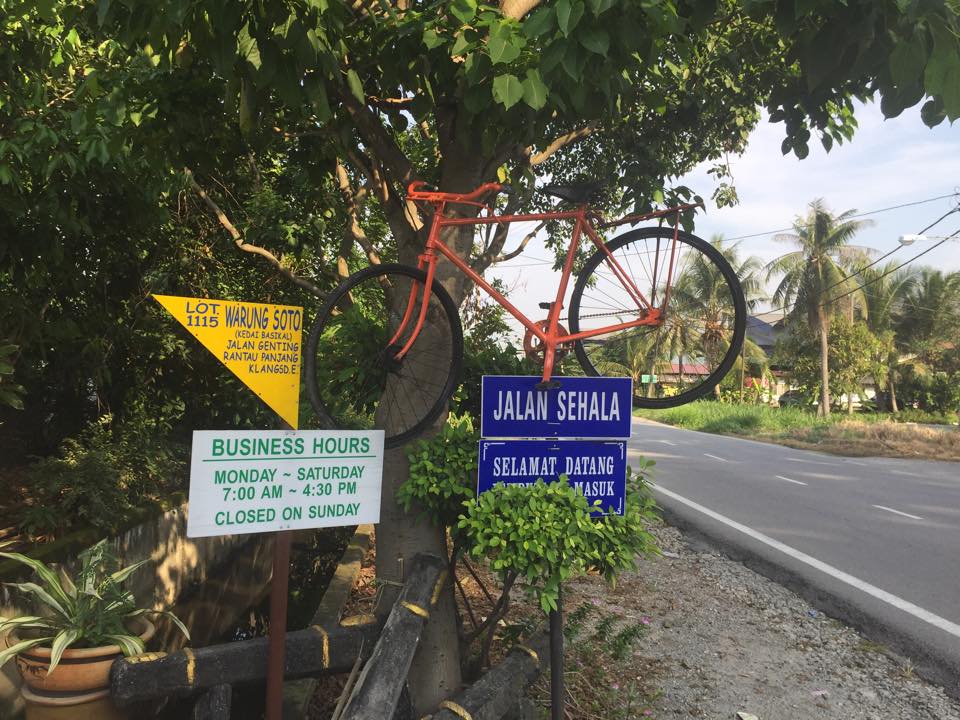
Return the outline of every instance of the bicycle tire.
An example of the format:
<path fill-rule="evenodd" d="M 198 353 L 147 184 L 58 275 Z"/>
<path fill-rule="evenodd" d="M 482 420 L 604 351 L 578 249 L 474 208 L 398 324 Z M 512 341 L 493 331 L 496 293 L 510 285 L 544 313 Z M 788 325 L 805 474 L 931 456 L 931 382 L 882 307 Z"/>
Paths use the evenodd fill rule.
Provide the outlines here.
<path fill-rule="evenodd" d="M 678 406 L 703 397 L 713 391 L 734 365 L 743 345 L 746 327 L 746 304 L 742 288 L 734 270 L 719 250 L 709 243 L 685 231 L 678 231 L 678 242 L 695 250 L 719 272 L 728 290 L 732 323 L 728 344 L 722 358 L 698 384 L 688 389 L 683 390 L 683 369 L 679 373 L 681 391 L 675 395 L 664 397 L 650 397 L 638 392 L 635 381 L 634 394 L 634 406 L 645 408 L 665 408 Z M 570 303 L 569 322 L 571 334 L 581 331 L 583 318 L 590 313 L 581 313 L 583 296 L 598 268 L 608 255 L 598 249 L 589 259 L 578 276 Z M 606 248 L 613 253 L 643 241 L 658 240 L 657 253 L 661 252 L 659 242 L 672 243 L 674 234 L 673 227 L 643 228 L 627 232 L 606 244 Z M 598 376 L 602 374 L 596 366 L 597 357 L 589 355 L 582 340 L 574 343 L 575 354 L 584 372 L 588 375 Z M 652 287 L 657 287 L 657 269 L 653 273 Z M 666 307 L 665 316 L 669 323 L 671 308 Z M 675 279 L 679 280 L 681 273 L 679 267 Z M 652 296 L 641 287 L 647 298 Z M 648 252 L 647 262 L 652 265 Z M 672 358 L 667 358 L 671 365 L 672 372 Z"/>
<path fill-rule="evenodd" d="M 310 401 L 322 424 L 337 429 L 378 428 L 386 430 L 385 447 L 397 447 L 420 435 L 444 410 L 459 381 L 463 358 L 463 332 L 457 307 L 447 292 L 437 281 L 433 281 L 428 316 L 423 329 L 403 361 L 389 355 L 402 347 L 416 322 L 416 314 L 409 321 L 403 336 L 393 346 L 385 347 L 402 317 L 411 282 L 419 283 L 416 313 L 426 276 L 424 270 L 401 264 L 383 264 L 369 267 L 352 274 L 331 293 L 312 325 L 307 343 L 305 365 L 307 390 Z M 422 394 L 417 403 L 400 391 L 411 382 Z M 338 330 L 355 322 L 356 326 L 348 338 L 334 338 Z M 441 342 L 447 330 L 448 345 L 437 350 L 424 344 L 430 341 Z M 422 386 L 428 380 L 429 394 Z M 437 373 L 445 374 L 437 381 Z"/>

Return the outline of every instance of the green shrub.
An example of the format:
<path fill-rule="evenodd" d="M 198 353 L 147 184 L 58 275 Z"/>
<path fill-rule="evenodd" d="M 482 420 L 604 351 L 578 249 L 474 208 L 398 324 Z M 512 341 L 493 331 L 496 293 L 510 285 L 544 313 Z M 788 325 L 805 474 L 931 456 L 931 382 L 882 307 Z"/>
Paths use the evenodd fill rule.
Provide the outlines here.
<path fill-rule="evenodd" d="M 156 441 L 148 430 L 129 422 L 121 428 L 113 428 L 112 416 L 106 415 L 93 423 L 78 437 L 65 439 L 58 455 L 40 460 L 30 468 L 28 481 L 35 501 L 22 512 L 19 524 L 32 535 L 58 534 L 76 527 L 91 526 L 110 534 L 123 529 L 142 507 L 161 506 L 163 498 L 184 484 L 184 453 L 175 447 Z"/>
<path fill-rule="evenodd" d="M 396 498 L 408 513 L 416 507 L 434 525 L 454 528 L 465 501 L 475 497 L 479 434 L 474 428 L 473 421 L 469 414 L 458 416 L 451 413 L 440 433 L 434 437 L 411 445 L 406 452 L 410 466 L 409 479 L 397 492 Z"/>
<path fill-rule="evenodd" d="M 487 558 L 507 589 L 518 577 L 525 581 L 528 590 L 537 596 L 540 606 L 545 612 L 556 609 L 559 584 L 576 575 L 593 568 L 613 583 L 619 572 L 634 567 L 637 554 L 655 552 L 655 544 L 646 527 L 655 520 L 654 505 L 645 477 L 653 463 L 645 463 L 637 476 L 628 469 L 628 495 L 624 515 L 592 516 L 588 501 L 562 477 L 552 484 L 539 480 L 531 486 L 499 485 L 479 496 L 475 502 L 467 502 L 458 524 L 470 556 Z"/>

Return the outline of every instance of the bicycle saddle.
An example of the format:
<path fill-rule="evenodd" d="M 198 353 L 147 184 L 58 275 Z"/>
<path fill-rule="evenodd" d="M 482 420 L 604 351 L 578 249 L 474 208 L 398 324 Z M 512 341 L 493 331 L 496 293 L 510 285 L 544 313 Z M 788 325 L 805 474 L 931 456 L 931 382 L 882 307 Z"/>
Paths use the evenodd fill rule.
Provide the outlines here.
<path fill-rule="evenodd" d="M 599 198 L 604 188 L 602 184 L 595 182 L 582 182 L 566 185 L 547 185 L 540 188 L 540 191 L 546 194 L 574 204 L 581 204 L 588 203 Z"/>

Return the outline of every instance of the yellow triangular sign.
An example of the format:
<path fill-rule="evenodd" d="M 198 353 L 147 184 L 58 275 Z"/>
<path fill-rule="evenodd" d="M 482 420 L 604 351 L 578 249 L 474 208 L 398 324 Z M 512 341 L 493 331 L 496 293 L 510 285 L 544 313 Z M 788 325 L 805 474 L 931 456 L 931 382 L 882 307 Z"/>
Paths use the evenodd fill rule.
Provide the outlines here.
<path fill-rule="evenodd" d="M 298 426 L 301 345 L 303 309 L 299 307 L 211 299 L 153 295 L 155 299 L 200 341 L 219 360 L 295 430 Z"/>

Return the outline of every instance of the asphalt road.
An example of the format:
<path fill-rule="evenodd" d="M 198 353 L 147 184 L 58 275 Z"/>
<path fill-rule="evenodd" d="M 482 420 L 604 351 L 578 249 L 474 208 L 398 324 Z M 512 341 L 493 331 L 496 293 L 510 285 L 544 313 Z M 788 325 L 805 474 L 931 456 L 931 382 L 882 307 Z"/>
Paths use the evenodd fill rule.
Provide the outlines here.
<path fill-rule="evenodd" d="M 883 458 L 846 458 L 740 439 L 706 434 L 635 420 L 628 453 L 631 460 L 642 454 L 657 461 L 654 482 L 657 499 L 670 521 L 719 545 L 728 554 L 796 590 L 817 607 L 856 626 L 868 636 L 911 658 L 915 671 L 943 685 L 950 694 L 960 698 L 960 464 Z"/>

